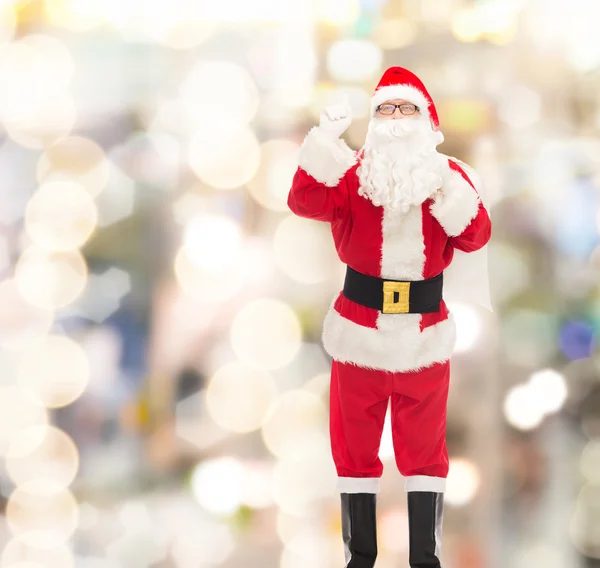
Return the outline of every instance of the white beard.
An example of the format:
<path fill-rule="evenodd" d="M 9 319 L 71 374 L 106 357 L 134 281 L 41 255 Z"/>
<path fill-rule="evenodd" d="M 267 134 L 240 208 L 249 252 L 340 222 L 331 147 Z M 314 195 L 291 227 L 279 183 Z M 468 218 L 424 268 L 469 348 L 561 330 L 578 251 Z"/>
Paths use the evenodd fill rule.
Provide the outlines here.
<path fill-rule="evenodd" d="M 436 146 L 444 140 L 442 134 L 433 130 L 427 117 L 421 118 L 391 119 L 371 119 L 369 125 L 360 166 L 357 170 L 359 178 L 359 194 L 369 199 L 377 206 L 386 206 L 405 212 L 413 205 L 419 205 L 432 196 L 442 186 L 441 165 L 447 162 L 436 150 Z"/>

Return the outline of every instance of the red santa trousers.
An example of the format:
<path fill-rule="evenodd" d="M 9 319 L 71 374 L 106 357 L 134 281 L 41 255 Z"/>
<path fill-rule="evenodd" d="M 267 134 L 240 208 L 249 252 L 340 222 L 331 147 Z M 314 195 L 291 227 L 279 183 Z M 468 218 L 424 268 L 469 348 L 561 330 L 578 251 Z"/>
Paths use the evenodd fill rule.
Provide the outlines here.
<path fill-rule="evenodd" d="M 378 493 L 383 466 L 378 454 L 388 403 L 391 397 L 391 428 L 396 464 L 400 472 L 406 479 L 406 491 L 425 491 L 444 492 L 449 466 L 446 439 L 446 417 L 450 370 L 449 359 L 417 371 L 393 372 L 366 368 L 333 360 L 331 373 L 330 396 L 330 433 L 332 454 L 338 475 L 338 490 L 342 493 Z"/>

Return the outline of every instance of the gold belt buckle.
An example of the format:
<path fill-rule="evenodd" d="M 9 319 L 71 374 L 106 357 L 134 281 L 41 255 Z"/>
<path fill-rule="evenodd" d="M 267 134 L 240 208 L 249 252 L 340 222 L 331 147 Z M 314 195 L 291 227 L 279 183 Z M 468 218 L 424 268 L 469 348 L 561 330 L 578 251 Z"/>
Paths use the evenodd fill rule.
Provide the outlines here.
<path fill-rule="evenodd" d="M 409 313 L 410 282 L 405 282 L 383 281 L 383 313 Z M 398 301 L 395 301 L 395 293 L 398 293 Z"/>

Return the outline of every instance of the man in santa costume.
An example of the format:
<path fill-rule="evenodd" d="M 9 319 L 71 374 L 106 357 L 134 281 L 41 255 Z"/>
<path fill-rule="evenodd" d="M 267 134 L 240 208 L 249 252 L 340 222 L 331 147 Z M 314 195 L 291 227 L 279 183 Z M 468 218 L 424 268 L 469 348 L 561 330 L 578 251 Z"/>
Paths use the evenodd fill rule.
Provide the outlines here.
<path fill-rule="evenodd" d="M 444 274 L 457 250 L 462 254 L 482 249 L 491 236 L 490 218 L 468 173 L 471 168 L 436 151 L 443 139 L 435 106 L 420 78 L 404 68 L 392 67 L 385 72 L 371 99 L 371 117 L 364 146 L 356 153 L 339 137 L 352 122 L 348 103 L 329 107 L 321 114 L 319 126 L 311 129 L 299 150 L 299 164 L 287 202 L 291 210 L 299 216 L 329 223 L 340 260 L 347 265 L 344 286 L 324 318 L 323 345 L 332 358 L 330 396 L 330 436 L 342 507 L 342 527 L 348 568 L 373 568 L 377 553 L 376 520 L 376 497 L 383 468 L 378 453 L 388 402 L 391 398 L 391 423 L 396 465 L 405 479 L 408 502 L 410 561 L 411 568 L 440 568 L 441 531 L 445 485 L 449 464 L 446 443 L 446 413 L 450 370 L 449 361 L 455 344 L 456 326 L 442 296 Z"/>

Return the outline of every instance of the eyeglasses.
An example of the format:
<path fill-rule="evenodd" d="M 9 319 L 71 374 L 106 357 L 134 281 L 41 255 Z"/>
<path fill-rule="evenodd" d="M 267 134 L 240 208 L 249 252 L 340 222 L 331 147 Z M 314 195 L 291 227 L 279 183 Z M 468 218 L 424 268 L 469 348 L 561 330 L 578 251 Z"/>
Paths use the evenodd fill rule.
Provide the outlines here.
<path fill-rule="evenodd" d="M 419 107 L 413 104 L 409 104 L 405 103 L 401 104 L 393 104 L 384 104 L 380 105 L 375 109 L 383 115 L 389 116 L 395 113 L 396 108 L 399 108 L 401 113 L 404 115 L 412 115 L 419 111 Z"/>

